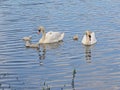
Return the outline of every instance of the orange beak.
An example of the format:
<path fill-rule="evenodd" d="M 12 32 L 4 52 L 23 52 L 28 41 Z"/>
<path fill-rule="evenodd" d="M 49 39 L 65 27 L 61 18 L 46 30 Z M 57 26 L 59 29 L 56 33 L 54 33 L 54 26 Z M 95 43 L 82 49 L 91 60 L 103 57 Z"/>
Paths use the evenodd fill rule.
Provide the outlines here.
<path fill-rule="evenodd" d="M 40 34 L 40 32 L 37 32 L 37 34 Z"/>
<path fill-rule="evenodd" d="M 37 33 L 40 34 L 41 31 L 39 29 Z"/>

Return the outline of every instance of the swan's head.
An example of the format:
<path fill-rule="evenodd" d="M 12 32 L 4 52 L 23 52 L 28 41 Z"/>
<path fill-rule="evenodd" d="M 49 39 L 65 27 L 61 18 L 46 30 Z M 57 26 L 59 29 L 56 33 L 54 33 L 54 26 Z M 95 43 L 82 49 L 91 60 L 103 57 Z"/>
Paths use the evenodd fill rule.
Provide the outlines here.
<path fill-rule="evenodd" d="M 90 31 L 86 31 L 85 33 L 87 36 L 91 35 L 91 32 Z"/>
<path fill-rule="evenodd" d="M 45 28 L 42 26 L 41 25 L 38 29 L 38 34 L 40 34 L 40 32 L 44 33 L 45 32 Z"/>
<path fill-rule="evenodd" d="M 91 42 L 91 33 L 93 32 L 89 31 L 86 31 L 86 35 L 89 39 Z"/>

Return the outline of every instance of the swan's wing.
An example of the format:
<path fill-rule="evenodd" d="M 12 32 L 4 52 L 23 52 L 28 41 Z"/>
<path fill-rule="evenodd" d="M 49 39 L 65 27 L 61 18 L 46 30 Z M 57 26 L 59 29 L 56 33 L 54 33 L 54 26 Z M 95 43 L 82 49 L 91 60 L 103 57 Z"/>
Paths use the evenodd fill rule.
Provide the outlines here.
<path fill-rule="evenodd" d="M 91 44 L 93 44 L 97 42 L 95 35 L 95 33 L 93 31 L 91 34 Z"/>
<path fill-rule="evenodd" d="M 46 39 L 45 37 L 46 41 L 47 42 L 57 42 L 63 39 L 64 35 L 64 34 L 59 32 L 55 32 L 49 31 L 51 32 L 46 33 Z"/>
<path fill-rule="evenodd" d="M 85 44 L 86 42 L 86 35 L 84 35 L 82 39 L 82 43 Z"/>

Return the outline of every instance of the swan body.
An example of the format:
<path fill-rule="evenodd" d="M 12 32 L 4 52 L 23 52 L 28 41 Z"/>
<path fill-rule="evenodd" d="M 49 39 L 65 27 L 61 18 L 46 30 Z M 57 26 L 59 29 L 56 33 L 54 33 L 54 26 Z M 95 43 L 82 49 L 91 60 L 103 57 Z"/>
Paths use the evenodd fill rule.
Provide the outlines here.
<path fill-rule="evenodd" d="M 40 26 L 38 31 L 40 31 L 38 33 L 42 32 L 40 33 L 42 33 L 42 37 L 39 41 L 40 45 L 42 43 L 53 43 L 57 42 L 62 41 L 64 37 L 64 33 L 56 32 L 50 31 L 46 33 L 44 27 Z"/>
<path fill-rule="evenodd" d="M 94 32 L 86 31 L 86 32 L 82 39 L 82 44 L 87 45 L 92 45 L 96 43 L 97 41 L 95 35 L 95 33 Z"/>

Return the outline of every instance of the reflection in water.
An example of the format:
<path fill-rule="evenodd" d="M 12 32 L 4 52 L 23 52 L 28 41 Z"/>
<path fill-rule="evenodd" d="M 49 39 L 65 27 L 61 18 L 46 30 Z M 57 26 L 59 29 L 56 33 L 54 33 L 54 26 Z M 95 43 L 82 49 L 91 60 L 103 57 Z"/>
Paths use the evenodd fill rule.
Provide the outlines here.
<path fill-rule="evenodd" d="M 43 86 L 42 89 L 43 90 L 50 90 L 50 86 L 44 81 L 43 85 L 41 86 Z"/>
<path fill-rule="evenodd" d="M 60 46 L 63 42 L 62 41 L 60 42 L 53 43 L 49 44 L 40 44 L 40 47 L 39 48 L 29 47 L 25 47 L 27 48 L 31 48 L 36 50 L 37 51 L 40 62 L 40 65 L 43 65 L 43 60 L 45 59 L 46 55 L 46 51 L 49 50 L 59 48 Z"/>
<path fill-rule="evenodd" d="M 6 84 L 0 83 L 0 89 L 2 90 L 6 89 L 11 88 L 10 84 Z M 1 73 L 0 76 L 0 81 L 5 80 L 3 79 L 7 78 L 8 74 L 6 73 Z"/>
<path fill-rule="evenodd" d="M 40 44 L 40 50 L 38 50 L 39 54 L 40 65 L 44 64 L 43 63 L 43 59 L 44 60 L 46 56 L 46 52 L 47 50 L 59 48 L 59 46 L 64 42 L 56 42 L 58 43 L 45 44 Z"/>
<path fill-rule="evenodd" d="M 39 53 L 39 58 L 40 60 L 44 60 L 45 59 L 46 49 L 42 49 L 44 50 Z"/>
<path fill-rule="evenodd" d="M 16 82 L 17 84 L 15 85 L 23 85 L 23 82 L 20 81 L 17 75 L 16 77 L 16 74 L 4 73 L 0 73 L 0 90 L 12 90 L 12 83 Z M 3 83 L 6 81 L 8 83 Z M 10 80 L 12 81 L 9 81 Z"/>
<path fill-rule="evenodd" d="M 61 41 L 59 42 L 47 44 L 40 44 L 40 48 L 43 49 L 50 50 L 51 49 L 55 49 L 59 47 L 63 42 L 64 41 Z"/>
<path fill-rule="evenodd" d="M 73 73 L 72 81 L 71 85 L 72 85 L 73 90 L 75 90 L 74 79 L 75 79 L 76 69 L 74 69 L 72 75 Z"/>
<path fill-rule="evenodd" d="M 41 50 L 37 51 L 40 52 L 38 54 L 40 62 L 39 61 L 40 65 L 43 65 L 43 61 L 45 58 L 46 53 L 46 49 Z"/>
<path fill-rule="evenodd" d="M 86 61 L 87 63 L 91 63 L 91 47 L 93 46 L 85 46 L 85 53 Z"/>

